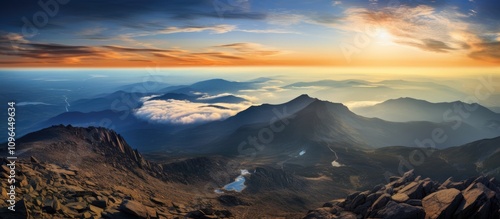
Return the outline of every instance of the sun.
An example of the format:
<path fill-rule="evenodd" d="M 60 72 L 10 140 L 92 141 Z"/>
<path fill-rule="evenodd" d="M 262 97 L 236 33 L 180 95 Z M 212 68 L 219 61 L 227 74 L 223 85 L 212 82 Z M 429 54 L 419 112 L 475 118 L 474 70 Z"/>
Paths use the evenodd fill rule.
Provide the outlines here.
<path fill-rule="evenodd" d="M 376 32 L 378 33 L 375 37 L 376 41 L 381 44 L 386 44 L 384 45 L 392 44 L 394 40 L 394 37 L 386 29 L 382 28 L 381 28 Z"/>

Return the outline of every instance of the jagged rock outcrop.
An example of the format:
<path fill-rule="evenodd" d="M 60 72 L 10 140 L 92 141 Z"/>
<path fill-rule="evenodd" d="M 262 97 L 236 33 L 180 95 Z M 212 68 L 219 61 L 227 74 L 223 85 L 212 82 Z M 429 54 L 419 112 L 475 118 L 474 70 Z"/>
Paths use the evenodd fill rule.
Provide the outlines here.
<path fill-rule="evenodd" d="M 350 194 L 345 199 L 332 201 L 324 204 L 323 207 L 309 211 L 305 218 L 309 219 L 318 218 L 418 218 L 424 219 L 467 218 L 500 218 L 500 183 L 495 179 L 482 176 L 461 181 L 455 183 L 451 177 L 441 184 L 428 178 L 422 180 L 420 176 L 415 176 L 413 170 L 405 173 L 402 177 L 396 178 L 391 178 L 391 182 L 383 186 L 376 186 L 374 189 Z"/>

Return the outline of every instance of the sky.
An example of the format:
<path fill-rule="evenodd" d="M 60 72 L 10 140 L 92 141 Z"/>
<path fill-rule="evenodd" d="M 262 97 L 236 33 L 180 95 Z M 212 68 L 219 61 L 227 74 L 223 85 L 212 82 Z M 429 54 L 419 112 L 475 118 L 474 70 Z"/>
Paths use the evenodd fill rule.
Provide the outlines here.
<path fill-rule="evenodd" d="M 221 66 L 333 66 L 352 67 L 375 66 L 383 67 L 390 66 L 444 67 L 451 66 L 498 66 L 500 62 L 500 0 L 461 0 L 451 1 L 435 0 L 431 1 L 417 0 L 348 0 L 274 0 L 151 0 L 147 1 L 131 0 L 115 1 L 93 0 L 18 0 L 4 2 L 0 10 L 0 68 L 22 67 L 140 67 L 151 66 L 170 67 Z"/>

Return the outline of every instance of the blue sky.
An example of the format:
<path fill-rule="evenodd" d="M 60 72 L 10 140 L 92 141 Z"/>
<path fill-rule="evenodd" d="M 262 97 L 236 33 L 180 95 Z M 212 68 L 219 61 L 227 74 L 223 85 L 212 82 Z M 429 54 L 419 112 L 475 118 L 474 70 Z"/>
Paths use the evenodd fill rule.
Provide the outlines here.
<path fill-rule="evenodd" d="M 44 67 L 121 67 L 150 65 L 171 66 L 277 65 L 390 66 L 398 65 L 411 66 L 448 66 L 452 65 L 495 66 L 500 62 L 500 1 L 485 1 L 468 0 L 452 1 L 425 1 L 365 0 L 343 1 L 311 0 L 307 1 L 221 0 L 204 0 L 138 1 L 52 0 L 44 1 L 20 0 L 5 2 L 0 10 L 0 47 L 2 48 L 0 66 L 9 67 L 39 66 Z"/>

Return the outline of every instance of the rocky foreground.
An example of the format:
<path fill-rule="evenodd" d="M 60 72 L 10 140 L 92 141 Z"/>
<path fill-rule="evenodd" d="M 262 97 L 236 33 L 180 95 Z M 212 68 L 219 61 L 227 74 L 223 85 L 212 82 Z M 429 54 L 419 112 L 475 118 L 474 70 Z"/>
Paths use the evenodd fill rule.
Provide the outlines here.
<path fill-rule="evenodd" d="M 382 218 L 389 219 L 450 218 L 500 218 L 500 183 L 495 179 L 482 176 L 461 181 L 455 182 L 450 178 L 441 184 L 428 178 L 422 179 L 411 170 L 400 177 L 392 177 L 390 184 L 377 186 L 370 190 L 360 192 L 356 192 L 349 195 L 344 199 L 331 201 L 324 204 L 323 207 L 310 211 L 304 219 L 323 218 L 342 218 L 346 219 L 351 218 Z"/>
<path fill-rule="evenodd" d="M 144 159 L 141 154 L 131 148 L 122 137 L 113 131 L 100 128 L 79 128 L 60 126 L 55 126 L 28 135 L 19 140 L 20 145 L 18 149 L 20 153 L 15 168 L 15 212 L 8 209 L 9 205 L 6 201 L 10 195 L 8 179 L 11 171 L 7 165 L 9 161 L 0 158 L 0 199 L 0 219 L 49 218 L 141 218 L 145 219 L 166 218 L 227 218 L 232 216 L 231 212 L 223 208 L 213 206 L 210 202 L 196 201 L 199 197 L 193 188 L 198 186 L 172 182 L 177 176 L 174 172 L 168 174 L 162 169 L 170 166 L 152 163 Z"/>
<path fill-rule="evenodd" d="M 33 218 L 152 218 L 226 218 L 231 216 L 231 212 L 224 210 L 216 210 L 208 206 L 200 206 L 194 207 L 150 195 L 143 196 L 138 192 L 114 182 L 108 182 L 116 186 L 112 188 L 104 188 L 89 180 L 84 180 L 81 173 L 77 170 L 61 167 L 53 164 L 43 163 L 32 157 L 30 162 L 24 161 L 18 167 L 18 173 L 16 185 L 17 201 L 15 205 L 15 212 L 8 209 L 5 203 L 0 204 L 0 218 L 5 219 L 10 218 L 14 219 Z M 8 172 L 4 160 L 0 175 L 2 179 L 1 198 L 7 199 L 6 180 Z"/>

